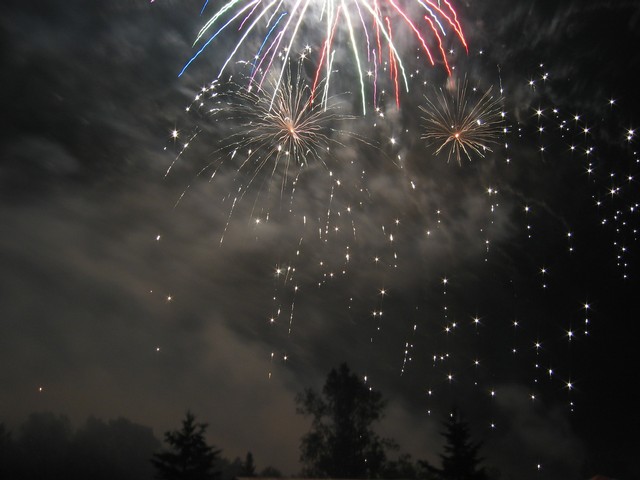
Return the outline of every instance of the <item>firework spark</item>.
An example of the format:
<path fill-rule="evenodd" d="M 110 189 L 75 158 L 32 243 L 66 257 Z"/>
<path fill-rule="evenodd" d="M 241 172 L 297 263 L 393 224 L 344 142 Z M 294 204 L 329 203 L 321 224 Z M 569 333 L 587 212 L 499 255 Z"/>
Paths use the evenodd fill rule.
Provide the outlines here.
<path fill-rule="evenodd" d="M 504 115 L 500 107 L 501 98 L 492 96 L 490 87 L 477 101 L 469 97 L 467 81 L 463 81 L 462 85 L 458 85 L 453 91 L 438 89 L 434 91 L 434 100 L 425 94 L 426 105 L 420 107 L 421 111 L 426 115 L 422 118 L 424 122 L 424 131 L 422 138 L 439 145 L 435 154 L 440 154 L 443 150 L 447 152 L 448 162 L 454 156 L 459 164 L 463 153 L 470 161 L 473 153 L 483 158 L 486 151 L 491 151 L 488 145 L 497 143 L 498 137 L 503 131 L 502 123 Z"/>
<path fill-rule="evenodd" d="M 376 91 L 378 66 L 389 71 L 395 90 L 399 90 L 398 71 L 408 91 L 408 81 L 403 61 L 393 37 L 401 38 L 406 31 L 421 49 L 431 65 L 436 63 L 429 41 L 435 42 L 443 65 L 450 75 L 451 71 L 443 45 L 444 37 L 452 32 L 467 50 L 466 41 L 456 12 L 448 0 L 414 0 L 413 5 L 406 8 L 391 0 L 229 0 L 205 24 L 197 35 L 194 45 L 201 44 L 199 49 L 186 64 L 179 75 L 219 36 L 226 30 L 236 29 L 240 36 L 219 71 L 218 79 L 250 37 L 262 38 L 250 52 L 253 68 L 250 81 L 257 79 L 261 86 L 266 76 L 278 63 L 276 86 L 282 81 L 291 52 L 308 45 L 316 45 L 316 79 L 311 89 L 315 91 L 320 72 L 324 70 L 324 78 L 330 78 L 338 45 L 342 42 L 349 44 L 353 64 L 359 81 L 363 112 L 366 113 L 365 72 L 373 71 L 373 91 Z M 320 23 L 321 28 L 311 31 L 307 26 Z M 383 59 L 388 57 L 387 67 L 382 67 Z M 365 58 L 367 63 L 371 68 L 364 68 Z"/>

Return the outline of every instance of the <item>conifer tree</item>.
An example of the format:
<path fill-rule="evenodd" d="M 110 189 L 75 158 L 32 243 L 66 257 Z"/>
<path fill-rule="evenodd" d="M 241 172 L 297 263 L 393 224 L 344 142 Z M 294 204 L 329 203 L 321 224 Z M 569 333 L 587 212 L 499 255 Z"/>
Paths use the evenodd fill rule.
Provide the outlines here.
<path fill-rule="evenodd" d="M 446 440 L 444 447 L 444 452 L 440 456 L 442 467 L 437 468 L 424 461 L 419 463 L 440 480 L 487 480 L 487 475 L 484 469 L 479 466 L 483 459 L 477 456 L 482 443 L 473 443 L 470 438 L 469 428 L 467 424 L 461 420 L 458 410 L 454 410 L 444 423 L 445 430 L 442 434 Z"/>
<path fill-rule="evenodd" d="M 256 470 L 252 452 L 248 452 L 246 455 L 242 470 L 242 476 L 247 477 L 256 477 Z"/>
<path fill-rule="evenodd" d="M 158 478 L 164 480 L 217 480 L 220 474 L 215 468 L 215 464 L 221 452 L 206 444 L 205 433 L 207 425 L 195 422 L 195 416 L 188 410 L 182 424 L 182 430 L 165 432 L 165 442 L 170 446 L 170 450 L 155 454 L 152 459 L 152 463 L 157 468 Z"/>

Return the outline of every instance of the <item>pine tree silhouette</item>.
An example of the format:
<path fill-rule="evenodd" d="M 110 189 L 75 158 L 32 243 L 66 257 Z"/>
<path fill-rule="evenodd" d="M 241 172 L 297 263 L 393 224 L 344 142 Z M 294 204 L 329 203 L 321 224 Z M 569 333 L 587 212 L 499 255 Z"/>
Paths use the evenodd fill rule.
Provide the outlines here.
<path fill-rule="evenodd" d="M 243 463 L 241 475 L 244 477 L 256 477 L 256 470 L 252 452 L 248 452 L 246 455 L 244 463 Z"/>
<path fill-rule="evenodd" d="M 483 459 L 478 457 L 478 453 L 482 443 L 472 443 L 470 437 L 469 428 L 467 424 L 461 420 L 459 412 L 455 409 L 444 423 L 445 431 L 441 433 L 446 438 L 446 443 L 444 447 L 444 452 L 440 455 L 442 467 L 437 468 L 424 461 L 420 461 L 420 464 L 439 479 L 444 480 L 487 480 L 488 477 L 484 469 L 479 466 Z"/>
<path fill-rule="evenodd" d="M 170 431 L 165 433 L 165 442 L 170 445 L 172 450 L 154 454 L 152 461 L 158 472 L 158 478 L 165 480 L 217 480 L 221 474 L 213 468 L 218 457 L 221 452 L 206 444 L 204 436 L 207 425 L 195 423 L 195 416 L 188 411 L 182 423 L 182 429 L 178 431 Z"/>

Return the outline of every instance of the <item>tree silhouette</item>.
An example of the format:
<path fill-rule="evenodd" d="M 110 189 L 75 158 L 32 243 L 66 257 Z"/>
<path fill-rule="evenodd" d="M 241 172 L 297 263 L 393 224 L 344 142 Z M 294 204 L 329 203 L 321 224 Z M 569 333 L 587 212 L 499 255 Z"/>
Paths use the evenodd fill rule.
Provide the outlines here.
<path fill-rule="evenodd" d="M 260 472 L 260 476 L 262 477 L 269 478 L 282 478 L 283 476 L 281 472 L 277 469 L 271 466 L 267 466 Z"/>
<path fill-rule="evenodd" d="M 15 446 L 10 432 L 3 423 L 0 423 L 0 478 L 11 478 L 15 475 L 13 471 L 15 460 Z"/>
<path fill-rule="evenodd" d="M 246 455 L 245 461 L 242 468 L 242 477 L 256 477 L 256 469 L 252 453 L 248 452 Z"/>
<path fill-rule="evenodd" d="M 73 432 L 70 420 L 64 415 L 58 416 L 49 412 L 32 413 L 22 425 L 20 431 L 18 455 L 18 460 L 22 474 L 22 478 L 32 479 L 49 478 L 63 478 L 69 469 L 70 461 L 70 446 Z"/>
<path fill-rule="evenodd" d="M 152 455 L 162 445 L 154 435 L 151 428 L 136 424 L 124 418 L 106 421 L 93 417 L 89 417 L 83 426 L 75 433 L 71 446 L 72 468 L 74 478 L 82 478 L 96 480 L 104 480 L 117 479 L 121 480 L 146 479 L 153 478 L 154 471 L 149 459 Z"/>
<path fill-rule="evenodd" d="M 381 419 L 385 405 L 381 394 L 370 390 L 363 381 L 350 371 L 344 362 L 338 369 L 332 369 L 328 375 L 321 396 L 311 389 L 307 389 L 296 397 L 297 413 L 313 416 L 311 431 L 303 436 L 301 443 L 301 461 L 305 467 L 304 474 L 308 476 L 342 478 L 374 478 L 379 476 L 386 458 L 385 449 L 391 446 L 392 442 L 380 438 L 372 429 L 372 424 Z"/>
<path fill-rule="evenodd" d="M 220 452 L 207 444 L 204 438 L 207 424 L 195 423 L 195 416 L 188 410 L 180 430 L 165 432 L 165 442 L 169 444 L 172 450 L 159 453 L 153 455 L 152 463 L 156 467 L 159 478 L 165 480 L 216 480 L 221 473 L 213 468 Z"/>
<path fill-rule="evenodd" d="M 487 480 L 488 478 L 484 468 L 478 468 L 483 459 L 478 457 L 478 453 L 482 443 L 472 443 L 470 437 L 468 425 L 462 421 L 458 412 L 455 409 L 444 423 L 445 431 L 441 433 L 446 438 L 446 443 L 444 447 L 444 453 L 440 455 L 442 468 L 437 468 L 422 460 L 420 464 L 437 477 L 442 480 Z"/>

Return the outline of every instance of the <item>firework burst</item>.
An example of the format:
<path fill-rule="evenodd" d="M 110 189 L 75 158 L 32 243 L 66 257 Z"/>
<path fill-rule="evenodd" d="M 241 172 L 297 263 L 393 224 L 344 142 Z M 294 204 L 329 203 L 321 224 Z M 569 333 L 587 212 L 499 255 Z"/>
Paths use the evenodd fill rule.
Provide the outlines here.
<path fill-rule="evenodd" d="M 280 204 L 286 195 L 291 208 L 298 182 L 304 171 L 327 171 L 327 178 L 332 176 L 329 167 L 334 148 L 346 147 L 344 142 L 353 140 L 369 143 L 355 132 L 341 129 L 344 122 L 355 117 L 340 113 L 339 97 L 328 97 L 322 102 L 315 102 L 309 78 L 305 72 L 304 59 L 297 62 L 290 62 L 282 81 L 272 79 L 263 87 L 254 82 L 247 88 L 244 82 L 226 81 L 222 82 L 215 80 L 201 89 L 187 108 L 196 125 L 167 170 L 167 175 L 186 154 L 198 136 L 201 150 L 206 140 L 216 145 L 209 156 L 214 158 L 199 169 L 197 177 L 208 177 L 211 182 L 216 177 L 225 176 L 234 182 L 229 196 L 232 200 L 227 226 L 237 203 L 251 191 L 255 196 L 254 206 L 267 215 L 272 203 L 266 200 L 274 192 L 280 192 L 275 204 Z M 175 142 L 180 133 L 176 130 L 172 135 Z"/>
<path fill-rule="evenodd" d="M 401 78 L 408 91 L 408 81 L 399 46 L 392 39 L 410 35 L 431 65 L 441 62 L 450 75 L 451 71 L 445 51 L 445 36 L 452 32 L 466 49 L 467 45 L 455 10 L 448 0 L 414 0 L 410 6 L 401 6 L 392 0 L 229 0 L 209 19 L 197 35 L 194 45 L 202 45 L 184 67 L 179 75 L 219 36 L 226 30 L 237 30 L 240 36 L 219 71 L 218 79 L 241 49 L 254 37 L 263 39 L 255 44 L 255 48 L 247 47 L 252 59 L 251 79 L 261 85 L 272 68 L 276 70 L 277 86 L 283 78 L 291 52 L 309 45 L 315 46 L 314 63 L 316 70 L 312 90 L 318 88 L 318 79 L 324 77 L 328 86 L 338 46 L 342 43 L 349 46 L 352 60 L 351 65 L 358 77 L 363 110 L 366 114 L 366 76 L 373 78 L 374 104 L 376 100 L 378 70 L 387 70 L 394 85 L 397 102 Z M 313 24 L 321 25 L 316 30 L 308 27 Z M 326 98 L 326 92 L 320 98 Z"/>
<path fill-rule="evenodd" d="M 324 163 L 323 155 L 330 150 L 332 127 L 332 122 L 341 118 L 333 109 L 312 103 L 312 96 L 310 88 L 299 76 L 293 81 L 285 81 L 279 89 L 272 85 L 271 91 L 258 87 L 247 90 L 241 89 L 237 95 L 237 104 L 233 105 L 234 115 L 240 120 L 237 131 L 230 135 L 232 151 L 244 150 L 247 154 L 240 167 L 253 165 L 256 172 L 271 162 L 274 172 L 281 164 L 287 172 L 291 166 L 302 167 L 312 162 Z"/>
<path fill-rule="evenodd" d="M 297 178 L 303 168 L 316 164 L 325 165 L 325 156 L 330 155 L 331 145 L 341 145 L 337 137 L 345 132 L 336 128 L 338 123 L 351 117 L 339 114 L 337 106 L 330 98 L 326 104 L 314 103 L 311 88 L 305 76 L 300 62 L 296 67 L 290 65 L 283 80 L 278 85 L 273 80 L 266 89 L 254 83 L 248 89 L 235 84 L 232 93 L 217 101 L 212 113 L 228 129 L 219 152 L 221 157 L 232 159 L 238 174 L 244 174 L 246 189 L 264 171 L 269 178 L 280 177 L 282 190 L 291 178 Z"/>
<path fill-rule="evenodd" d="M 448 162 L 453 156 L 460 164 L 463 153 L 470 161 L 473 154 L 483 157 L 487 151 L 491 151 L 489 145 L 497 143 L 499 135 L 503 132 L 503 119 L 504 115 L 501 109 L 501 98 L 492 96 L 490 88 L 486 91 L 476 100 L 471 97 L 468 92 L 468 85 L 466 81 L 451 90 L 435 89 L 433 99 L 425 95 L 426 104 L 419 107 L 423 113 L 424 131 L 422 138 L 433 144 L 439 145 L 436 154 L 446 151 Z"/>

